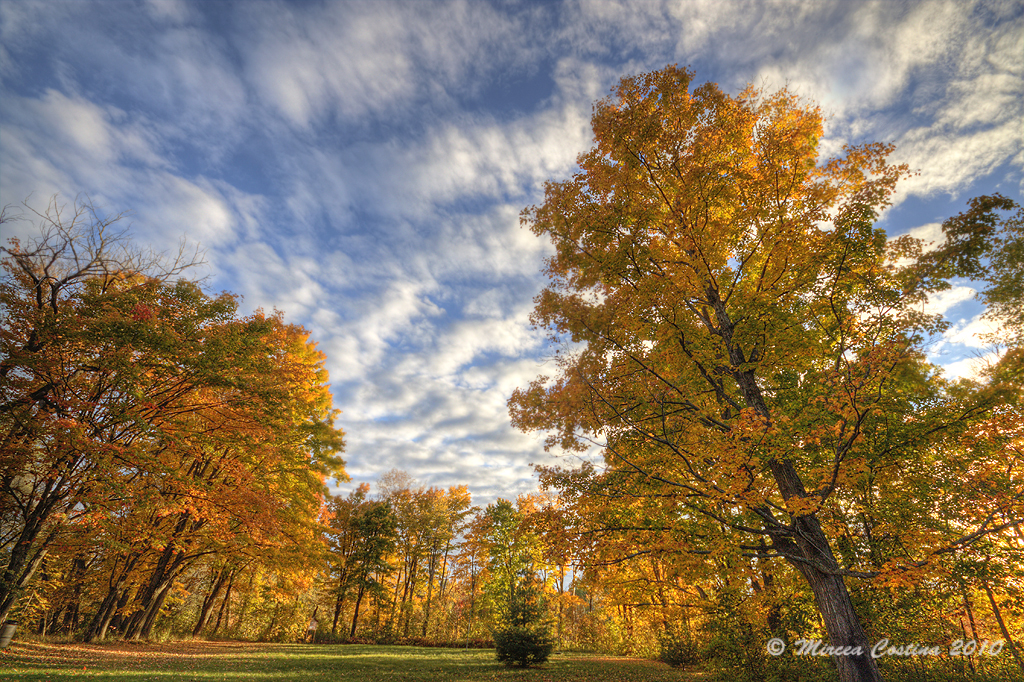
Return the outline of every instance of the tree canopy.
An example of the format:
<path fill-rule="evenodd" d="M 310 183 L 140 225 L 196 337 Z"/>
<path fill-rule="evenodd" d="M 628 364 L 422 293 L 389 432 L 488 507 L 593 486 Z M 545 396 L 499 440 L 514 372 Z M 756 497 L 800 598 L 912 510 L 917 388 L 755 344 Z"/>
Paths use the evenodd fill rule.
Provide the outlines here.
<path fill-rule="evenodd" d="M 908 238 L 892 245 L 875 222 L 908 169 L 886 162 L 892 147 L 878 143 L 846 148 L 838 158 L 820 159 L 821 111 L 784 89 L 773 93 L 750 87 L 734 98 L 710 83 L 691 89 L 692 72 L 670 66 L 661 71 L 623 79 L 612 96 L 594 106 L 594 149 L 578 158 L 579 170 L 569 181 L 547 183 L 544 203 L 523 211 L 523 222 L 556 247 L 545 269 L 551 283 L 537 298 L 532 320 L 561 344 L 555 377 L 541 377 L 510 398 L 511 419 L 519 428 L 550 430 L 549 444 L 579 452 L 600 445 L 606 466 L 542 470 L 542 481 L 599 514 L 594 522 L 648 537 L 641 551 L 677 553 L 733 567 L 783 558 L 801 577 L 812 593 L 832 646 L 859 648 L 865 655 L 834 657 L 842 680 L 881 679 L 845 582 L 852 577 L 903 576 L 1022 519 L 1018 478 L 1013 475 L 972 500 L 979 506 L 939 538 L 924 532 L 935 497 L 918 497 L 904 473 L 977 428 L 989 435 L 998 466 L 1019 464 L 1019 433 L 1003 428 L 1019 411 L 990 393 L 949 386 L 925 360 L 921 343 L 944 324 L 920 305 L 948 272 L 972 274 L 973 257 L 896 260 L 921 247 Z M 994 256 L 990 271 L 999 283 L 1020 273 Z M 1006 251 L 975 230 L 977 255 Z M 973 208 L 987 216 L 991 202 Z"/>

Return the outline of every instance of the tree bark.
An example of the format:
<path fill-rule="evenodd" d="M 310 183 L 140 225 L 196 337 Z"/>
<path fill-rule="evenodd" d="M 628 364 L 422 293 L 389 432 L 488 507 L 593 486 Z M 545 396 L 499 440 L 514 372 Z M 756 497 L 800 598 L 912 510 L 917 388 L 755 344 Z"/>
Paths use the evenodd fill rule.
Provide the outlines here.
<path fill-rule="evenodd" d="M 883 679 L 874 659 L 870 654 L 871 648 L 860 622 L 841 576 L 827 574 L 805 565 L 796 565 L 798 569 L 810 585 L 819 611 L 829 637 L 829 643 L 834 647 L 849 647 L 863 652 L 858 655 L 833 656 L 841 682 L 881 682 Z"/>
<path fill-rule="evenodd" d="M 218 632 L 231 598 L 234 578 L 234 574 L 233 572 L 231 577 L 230 577 L 225 596 L 221 604 L 213 631 L 214 633 Z M 227 629 L 227 625 L 225 622 L 225 629 Z"/>
<path fill-rule="evenodd" d="M 331 632 L 332 636 L 336 636 L 338 622 L 340 617 L 341 611 L 344 601 L 345 594 L 339 590 L 336 599 L 333 617 L 332 628 Z"/>
<path fill-rule="evenodd" d="M 34 514 L 37 522 L 27 522 L 12 552 L 6 568 L 0 578 L 0 623 L 4 623 L 22 591 L 31 579 L 41 563 L 48 554 L 50 544 L 56 537 L 60 529 L 59 525 L 52 528 L 45 539 L 37 545 L 35 541 L 41 533 L 47 514 Z"/>

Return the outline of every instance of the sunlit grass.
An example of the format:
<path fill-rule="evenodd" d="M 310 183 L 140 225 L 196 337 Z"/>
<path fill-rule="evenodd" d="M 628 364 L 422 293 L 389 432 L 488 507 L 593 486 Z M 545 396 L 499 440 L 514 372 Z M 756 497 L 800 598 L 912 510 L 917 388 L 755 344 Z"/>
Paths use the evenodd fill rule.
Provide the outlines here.
<path fill-rule="evenodd" d="M 0 681 L 59 682 L 80 680 L 183 681 L 202 682 L 208 680 L 247 682 L 287 680 L 343 680 L 347 682 L 374 682 L 378 680 L 421 680 L 425 682 L 470 682 L 504 680 L 534 680 L 546 682 L 581 682 L 585 680 L 614 680 L 626 682 L 695 682 L 701 676 L 681 672 L 654 661 L 557 653 L 545 666 L 531 669 L 508 669 L 496 662 L 493 650 L 371 646 L 367 645 L 304 645 L 182 642 L 174 644 L 126 644 L 96 645 L 16 643 L 0 654 Z"/>

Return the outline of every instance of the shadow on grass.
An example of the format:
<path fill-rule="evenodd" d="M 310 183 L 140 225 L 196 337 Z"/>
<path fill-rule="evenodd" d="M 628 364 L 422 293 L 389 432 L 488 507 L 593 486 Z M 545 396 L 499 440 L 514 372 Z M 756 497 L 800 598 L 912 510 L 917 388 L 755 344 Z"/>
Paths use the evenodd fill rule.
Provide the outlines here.
<path fill-rule="evenodd" d="M 556 653 L 544 667 L 511 670 L 496 662 L 493 650 L 467 649 L 440 649 L 402 646 L 265 644 L 215 642 L 182 642 L 169 644 L 123 643 L 101 645 L 17 643 L 0 653 L 0 679 L 4 682 L 61 682 L 107 680 L 178 682 L 200 682 L 216 680 L 228 682 L 267 682 L 283 680 L 343 680 L 347 682 L 375 682 L 379 680 L 421 680 L 425 682 L 478 682 L 500 680 L 535 680 L 547 682 L 581 682 L 585 680 L 614 680 L 624 682 L 695 682 L 701 676 L 682 672 L 653 661 Z"/>

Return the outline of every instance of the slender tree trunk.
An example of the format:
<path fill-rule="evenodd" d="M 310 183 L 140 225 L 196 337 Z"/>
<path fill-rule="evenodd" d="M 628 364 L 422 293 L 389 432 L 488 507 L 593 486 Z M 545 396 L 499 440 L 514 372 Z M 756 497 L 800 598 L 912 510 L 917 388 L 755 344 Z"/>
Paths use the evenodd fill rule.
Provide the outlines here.
<path fill-rule="evenodd" d="M 973 660 L 973 654 L 966 657 L 971 671 L 971 675 L 976 675 L 976 669 Z M 968 639 L 962 616 L 959 620 L 964 641 Z"/>
<path fill-rule="evenodd" d="M 63 523 L 49 523 L 59 509 L 66 508 L 66 500 L 78 492 L 83 471 L 78 472 L 79 481 L 68 482 L 67 476 L 79 466 L 82 457 L 63 457 L 54 468 L 63 474 L 46 482 L 34 504 L 20 507 L 24 523 L 0 577 L 0 623 L 4 623 L 22 591 L 32 578 L 39 565 L 48 553 L 49 547 L 63 528 Z M 10 492 L 14 474 L 7 469 L 0 478 L 0 490 L 5 491 L 2 511 L 6 520 L 18 513 L 10 503 L 14 501 L 14 496 Z M 4 445 L 9 447 L 12 441 L 9 433 Z"/>
<path fill-rule="evenodd" d="M 414 603 L 415 589 L 417 581 L 417 569 L 418 561 L 413 565 L 409 575 L 408 593 L 407 594 L 408 602 L 403 596 L 403 609 L 404 619 L 403 636 L 408 637 L 411 624 Z"/>
<path fill-rule="evenodd" d="M 101 630 L 105 632 L 109 618 L 117 599 L 117 590 L 115 586 L 110 586 L 107 594 L 94 615 L 86 632 L 85 639 L 86 642 L 92 642 L 99 638 Z"/>
<path fill-rule="evenodd" d="M 163 557 L 149 580 L 145 589 L 135 600 L 138 605 L 127 624 L 122 637 L 126 640 L 136 640 L 147 635 L 171 585 L 183 566 L 186 558 L 184 551 L 178 551 L 169 562 L 165 562 Z"/>
<path fill-rule="evenodd" d="M 471 568 L 470 581 L 470 593 L 469 616 L 469 621 L 467 627 L 466 634 L 467 640 L 472 635 L 475 623 L 476 605 L 476 589 L 477 577 L 475 569 L 475 565 Z"/>
<path fill-rule="evenodd" d="M 229 580 L 228 586 L 223 600 L 220 607 L 215 625 L 213 631 L 215 635 L 218 632 L 232 595 L 233 582 L 235 573 L 233 572 Z M 225 630 L 227 626 L 225 622 Z"/>
<path fill-rule="evenodd" d="M 176 575 L 170 577 L 161 587 L 148 608 L 139 633 L 134 639 L 148 639 L 150 638 L 157 619 L 161 611 L 175 579 Z"/>
<path fill-rule="evenodd" d="M 7 567 L 0 579 L 0 623 L 5 622 L 10 612 L 24 588 L 32 578 L 39 566 L 48 554 L 49 545 L 56 536 L 57 529 L 52 530 L 44 541 L 34 548 L 33 541 L 38 533 L 32 534 L 27 527 L 13 550 Z"/>
<path fill-rule="evenodd" d="M 148 588 L 144 596 L 135 600 L 139 605 L 127 623 L 123 633 L 123 640 L 137 640 L 141 638 L 147 638 L 151 632 L 154 622 L 179 571 L 175 570 L 164 575 L 159 583 Z"/>
<path fill-rule="evenodd" d="M 961 584 L 961 591 L 963 602 L 972 631 L 972 637 L 976 642 L 979 639 L 972 606 L 967 592 L 966 585 Z"/>
<path fill-rule="evenodd" d="M 352 623 L 350 633 L 350 638 L 354 638 L 357 630 L 359 611 L 365 589 L 365 585 L 361 582 L 357 594 L 357 598 L 355 603 Z"/>
<path fill-rule="evenodd" d="M 227 582 L 229 578 L 229 572 L 227 567 L 222 567 L 217 575 L 209 593 L 204 600 L 199 617 L 196 625 L 193 629 L 192 636 L 197 637 L 206 625 L 212 612 L 213 605 L 216 601 Z"/>
<path fill-rule="evenodd" d="M 134 553 L 124 559 L 124 564 L 120 571 L 116 570 L 119 560 L 115 560 L 115 569 L 108 582 L 108 592 L 96 613 L 92 619 L 85 635 L 85 641 L 91 642 L 104 637 L 111 622 L 118 611 L 126 605 L 129 594 L 127 588 L 122 594 L 121 589 L 142 556 L 140 553 Z"/>
<path fill-rule="evenodd" d="M 428 586 L 426 600 L 424 610 L 424 619 L 421 636 L 426 637 L 430 618 L 431 606 L 433 591 L 434 576 L 436 569 L 436 558 L 432 555 L 428 564 Z"/>
<path fill-rule="evenodd" d="M 840 682 L 879 682 L 883 680 L 875 660 L 870 653 L 871 647 L 854 608 L 838 565 L 816 515 L 810 514 L 795 518 L 795 539 L 787 538 L 776 539 L 775 546 L 801 574 L 811 588 L 831 645 L 845 650 L 860 651 L 859 655 L 833 656 Z M 805 497 L 806 493 L 791 461 L 772 461 L 771 467 L 785 500 L 793 496 Z"/>
<path fill-rule="evenodd" d="M 374 603 L 374 632 L 379 635 L 380 631 L 380 622 L 382 607 L 381 598 L 381 594 L 379 591 L 374 593 L 373 597 Z M 382 582 L 384 580 L 384 576 L 378 573 L 378 579 Z"/>
<path fill-rule="evenodd" d="M 992 591 L 987 582 L 983 582 L 983 587 L 988 597 L 997 622 L 1010 650 L 1023 674 L 1024 672 L 1024 662 L 1018 649 L 1012 638 L 1006 625 L 1002 617 L 1001 612 L 995 599 Z"/>
<path fill-rule="evenodd" d="M 331 632 L 334 637 L 337 631 L 337 627 L 345 595 L 339 590 L 336 599 L 333 617 L 332 628 Z"/>
<path fill-rule="evenodd" d="M 178 541 L 181 535 L 187 531 L 195 531 L 202 527 L 205 523 L 194 521 L 190 513 L 181 513 L 175 522 L 169 538 L 145 587 L 137 596 L 135 610 L 131 617 L 123 634 L 125 640 L 138 639 L 144 630 L 150 630 L 154 619 L 154 603 L 158 601 L 163 602 L 161 595 L 166 593 L 170 583 L 181 569 L 187 558 L 186 550 L 179 547 Z"/>
<path fill-rule="evenodd" d="M 68 580 L 73 586 L 71 598 L 59 630 L 69 633 L 73 632 L 78 628 L 80 613 L 82 591 L 86 572 L 88 568 L 88 561 L 80 554 L 73 561 Z"/>
<path fill-rule="evenodd" d="M 117 617 L 119 612 L 127 605 L 130 597 L 130 590 L 126 589 L 119 595 L 119 587 L 112 587 L 100 610 L 94 619 L 87 636 L 86 641 L 90 642 L 105 639 L 108 630 Z"/>
<path fill-rule="evenodd" d="M 830 644 L 835 647 L 849 647 L 853 650 L 860 646 L 861 655 L 833 656 L 841 682 L 882 682 L 883 678 L 874 660 L 870 654 L 871 648 L 854 608 L 842 577 L 837 575 L 824 573 L 815 568 L 796 562 L 795 566 L 805 578 L 812 589 L 819 612 L 829 637 Z"/>
<path fill-rule="evenodd" d="M 336 635 L 337 627 L 345 597 L 347 596 L 348 586 L 348 577 L 350 557 L 345 557 L 345 562 L 342 566 L 339 572 L 336 601 L 334 611 L 332 627 L 332 636 Z"/>
<path fill-rule="evenodd" d="M 263 639 L 269 641 L 273 634 L 273 631 L 276 626 L 280 611 L 281 607 L 280 603 L 277 603 L 274 610 L 271 621 L 267 629 Z"/>
<path fill-rule="evenodd" d="M 558 563 L 559 578 L 558 587 L 558 610 L 557 633 L 557 642 L 558 650 L 561 651 L 563 647 L 563 620 L 565 589 L 565 563 Z"/>

